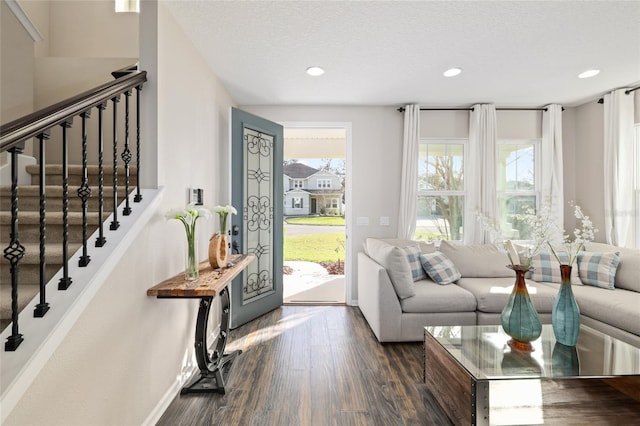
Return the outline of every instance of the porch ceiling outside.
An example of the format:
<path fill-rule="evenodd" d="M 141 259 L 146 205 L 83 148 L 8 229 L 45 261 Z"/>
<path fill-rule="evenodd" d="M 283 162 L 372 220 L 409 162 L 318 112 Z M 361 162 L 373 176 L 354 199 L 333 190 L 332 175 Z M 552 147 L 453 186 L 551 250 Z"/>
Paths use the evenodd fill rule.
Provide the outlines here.
<path fill-rule="evenodd" d="M 284 128 L 284 158 L 346 158 L 346 133 L 345 129 L 315 128 Z"/>

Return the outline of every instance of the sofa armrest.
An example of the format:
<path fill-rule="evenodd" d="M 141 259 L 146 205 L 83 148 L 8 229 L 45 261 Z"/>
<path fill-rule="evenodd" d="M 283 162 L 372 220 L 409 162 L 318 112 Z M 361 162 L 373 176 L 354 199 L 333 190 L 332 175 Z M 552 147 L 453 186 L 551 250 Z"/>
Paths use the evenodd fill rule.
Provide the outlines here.
<path fill-rule="evenodd" d="M 375 335 L 380 342 L 391 341 L 397 341 L 401 335 L 401 321 L 402 311 L 400 303 L 386 269 L 360 251 L 358 255 L 358 304 L 361 311 Z"/>

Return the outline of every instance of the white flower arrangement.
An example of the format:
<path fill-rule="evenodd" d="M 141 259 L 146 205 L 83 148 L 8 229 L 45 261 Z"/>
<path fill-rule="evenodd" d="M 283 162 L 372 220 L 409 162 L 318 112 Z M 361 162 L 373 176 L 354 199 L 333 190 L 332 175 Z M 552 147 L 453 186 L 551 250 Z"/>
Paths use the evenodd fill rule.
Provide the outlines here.
<path fill-rule="evenodd" d="M 531 227 L 531 236 L 533 241 L 540 242 L 544 245 L 548 245 L 554 257 L 558 260 L 559 264 L 567 264 L 571 267 L 576 259 L 578 254 L 587 244 L 595 239 L 595 233 L 599 231 L 594 228 L 590 219 L 582 212 L 581 207 L 573 202 L 569 203 L 573 207 L 575 217 L 581 221 L 581 227 L 573 230 L 573 241 L 570 236 L 554 222 L 552 218 L 550 205 L 546 203 L 542 206 L 539 215 L 533 209 L 529 209 L 525 215 L 516 215 Z M 560 258 L 560 254 L 565 254 L 567 259 L 563 262 Z"/>
<path fill-rule="evenodd" d="M 571 204 L 574 210 L 574 216 L 581 221 L 581 225 L 579 228 L 575 228 L 573 232 L 573 240 L 563 229 L 561 232 L 561 237 L 559 244 L 562 248 L 561 253 L 564 253 L 568 258 L 568 263 L 563 263 L 572 266 L 576 259 L 579 252 L 582 251 L 587 244 L 595 239 L 595 234 L 599 229 L 594 228 L 593 224 L 589 217 L 583 213 L 580 206 L 572 202 Z M 563 264 L 558 255 L 557 250 L 554 246 L 554 241 L 549 240 L 548 243 L 552 252 L 560 264 Z"/>
<path fill-rule="evenodd" d="M 194 242 L 196 221 L 201 217 L 208 219 L 211 215 L 211 211 L 207 208 L 203 206 L 198 206 L 190 202 L 185 208 L 174 208 L 165 213 L 165 217 L 167 220 L 174 219 L 181 221 L 185 228 L 188 242 L 190 243 Z"/>
<path fill-rule="evenodd" d="M 524 267 L 524 269 L 529 269 L 531 265 L 533 257 L 539 253 L 546 244 L 547 239 L 542 234 L 538 235 L 526 242 L 519 243 L 517 248 L 513 242 L 505 239 L 500 230 L 498 222 L 494 219 L 490 218 L 481 212 L 477 212 L 476 215 L 483 227 L 489 234 L 489 238 L 493 243 L 497 245 L 499 249 L 506 253 L 512 268 L 514 268 L 519 265 Z M 538 229 L 543 230 L 542 225 Z M 526 215 L 528 221 L 530 216 Z M 520 261 L 524 258 L 524 262 Z"/>
<path fill-rule="evenodd" d="M 191 203 L 184 208 L 174 208 L 165 213 L 165 218 L 168 220 L 175 219 L 180 221 L 183 225 L 186 231 L 187 243 L 186 275 L 188 280 L 196 279 L 198 275 L 198 260 L 196 252 L 195 235 L 195 231 L 197 220 L 202 217 L 207 219 L 212 215 L 208 208 Z"/>
<path fill-rule="evenodd" d="M 219 206 L 215 206 L 213 210 L 219 215 L 220 221 L 220 233 L 222 234 L 226 232 L 227 228 L 227 219 L 229 214 L 237 214 L 237 210 L 231 205 L 222 206 L 218 205 Z"/>

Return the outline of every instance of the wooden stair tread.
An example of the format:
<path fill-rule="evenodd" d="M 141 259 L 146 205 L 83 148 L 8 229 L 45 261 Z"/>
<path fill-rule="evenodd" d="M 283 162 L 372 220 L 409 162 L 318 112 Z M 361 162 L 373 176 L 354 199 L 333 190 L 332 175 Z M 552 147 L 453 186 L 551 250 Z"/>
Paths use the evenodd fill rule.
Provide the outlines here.
<path fill-rule="evenodd" d="M 39 225 L 40 221 L 40 215 L 38 211 L 18 211 L 18 221 L 19 225 Z M 46 211 L 45 215 L 46 225 L 61 225 L 63 222 L 63 212 L 58 212 Z M 68 213 L 68 224 L 73 225 L 82 225 L 83 217 L 82 212 L 70 211 Z M 87 223 L 93 225 L 99 225 L 99 212 L 87 212 Z M 0 225 L 7 225 L 11 224 L 11 212 L 5 211 L 0 211 Z M 104 216 L 105 220 L 109 213 L 109 212 L 105 212 Z"/>
<path fill-rule="evenodd" d="M 53 174 L 62 174 L 62 165 L 53 164 L 51 165 L 45 165 L 45 171 L 46 175 Z M 83 169 L 81 165 L 69 165 L 68 166 L 68 175 L 83 175 Z M 26 171 L 32 175 L 39 175 L 39 165 L 37 164 L 26 165 Z M 90 175 L 98 175 L 99 171 L 98 165 L 87 165 L 87 173 Z M 113 175 L 113 167 L 110 163 L 103 166 L 103 175 Z M 129 168 L 130 175 L 137 174 L 137 166 L 130 165 Z M 125 169 L 124 165 L 118 165 L 118 174 L 124 173 Z"/>

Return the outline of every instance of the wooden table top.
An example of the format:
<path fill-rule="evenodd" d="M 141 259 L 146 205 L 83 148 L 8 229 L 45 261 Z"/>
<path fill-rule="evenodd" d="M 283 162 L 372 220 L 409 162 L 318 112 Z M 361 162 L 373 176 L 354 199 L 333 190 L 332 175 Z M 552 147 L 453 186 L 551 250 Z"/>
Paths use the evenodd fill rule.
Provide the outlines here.
<path fill-rule="evenodd" d="M 212 297 L 217 295 L 222 290 L 231 283 L 234 278 L 243 271 L 245 267 L 255 259 L 255 254 L 247 254 L 243 255 L 231 255 L 228 261 L 234 265 L 226 268 L 213 269 L 208 260 L 199 264 L 199 278 L 193 281 L 185 281 L 183 272 L 162 282 L 147 290 L 147 296 L 166 297 L 183 297 L 187 298 L 200 297 Z"/>

